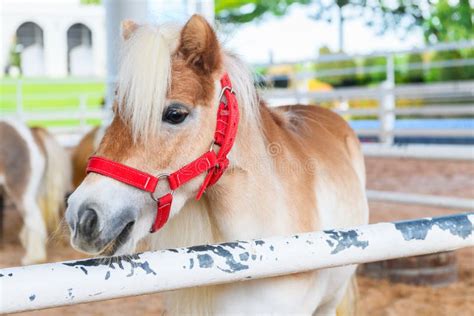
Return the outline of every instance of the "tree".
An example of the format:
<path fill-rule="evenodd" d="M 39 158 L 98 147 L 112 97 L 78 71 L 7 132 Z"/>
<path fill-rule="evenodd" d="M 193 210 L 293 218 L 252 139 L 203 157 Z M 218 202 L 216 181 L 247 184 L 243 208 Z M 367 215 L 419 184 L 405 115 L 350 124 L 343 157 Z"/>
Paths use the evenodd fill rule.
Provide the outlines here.
<path fill-rule="evenodd" d="M 339 70 L 343 70 L 356 69 L 357 65 L 354 59 L 348 59 L 350 60 L 329 61 L 319 62 L 313 66 L 315 67 L 316 73 L 321 72 L 323 75 L 317 78 L 319 80 L 327 83 L 333 86 L 353 86 L 357 84 L 356 74 L 334 74 L 336 75 L 324 74 L 324 73 L 328 71 Z M 328 55 L 333 54 L 328 47 L 322 47 L 319 51 L 320 56 Z"/>
<path fill-rule="evenodd" d="M 434 6 L 432 8 L 429 19 L 426 20 L 423 26 L 426 41 L 430 43 L 455 41 L 471 39 L 474 38 L 473 18 L 474 14 L 474 8 L 470 6 L 469 0 L 460 0 L 454 1 L 442 0 L 438 0 L 438 3 Z"/>
<path fill-rule="evenodd" d="M 337 20 L 339 31 L 339 51 L 343 51 L 344 46 L 343 35 L 344 22 L 353 18 L 364 18 L 367 24 L 380 33 L 390 30 L 395 30 L 402 28 L 406 31 L 410 30 L 413 26 L 422 25 L 424 18 L 424 11 L 420 8 L 434 0 L 319 0 L 216 0 L 215 5 L 216 18 L 222 22 L 227 23 L 245 23 L 261 17 L 267 12 L 277 16 L 282 16 L 287 12 L 291 5 L 297 3 L 305 5 L 311 5 L 311 10 L 315 10 L 309 15 L 315 19 L 329 22 L 333 22 L 335 9 L 338 13 Z"/>
<path fill-rule="evenodd" d="M 316 5 L 316 11 L 312 17 L 319 20 L 324 20 L 328 22 L 334 22 L 334 10 L 337 10 L 337 16 L 339 48 L 341 52 L 344 50 L 344 25 L 347 20 L 358 18 L 363 18 L 368 26 L 372 28 L 378 33 L 383 34 L 384 32 L 402 29 L 404 32 L 408 32 L 412 27 L 422 25 L 424 18 L 424 11 L 422 10 L 423 4 L 429 4 L 431 0 L 375 0 L 371 1 L 363 0 L 312 0 Z"/>
<path fill-rule="evenodd" d="M 424 72 L 422 68 L 420 67 L 414 67 L 414 69 L 407 69 L 407 70 L 404 74 L 404 78 L 405 82 L 410 83 L 419 83 L 424 81 Z M 410 53 L 408 56 L 407 60 L 407 64 L 410 65 L 421 65 L 423 62 L 423 57 L 422 53 Z"/>
<path fill-rule="evenodd" d="M 262 17 L 266 13 L 270 13 L 276 16 L 283 16 L 288 10 L 290 6 L 296 3 L 303 4 L 309 4 L 313 0 L 215 0 L 215 12 L 217 20 L 224 23 L 246 23 Z"/>
<path fill-rule="evenodd" d="M 474 8 L 470 6 L 469 0 L 459 0 L 455 1 L 443 0 L 439 0 L 431 9 L 430 16 L 425 22 L 423 26 L 425 39 L 428 43 L 449 42 L 474 39 L 474 30 L 473 26 Z M 426 74 L 426 81 L 444 81 L 449 80 L 474 79 L 474 66 L 450 66 L 452 67 L 434 68 L 429 70 Z M 470 48 L 453 51 L 444 51 L 436 52 L 431 58 L 431 62 L 465 59 L 471 58 L 474 54 L 474 49 Z"/>
<path fill-rule="evenodd" d="M 454 80 L 473 79 L 469 77 L 469 72 L 472 71 L 472 67 L 458 67 L 454 66 L 454 67 L 431 68 L 426 72 L 425 77 L 425 81 L 429 82 L 448 81 Z M 451 51 L 441 51 L 434 54 L 431 59 L 431 62 L 440 62 L 452 60 L 457 60 L 462 59 L 461 51 L 457 50 Z"/>
<path fill-rule="evenodd" d="M 365 58 L 362 62 L 362 67 L 366 68 L 366 72 L 363 72 L 359 77 L 359 82 L 366 84 L 371 84 L 380 83 L 387 79 L 387 75 L 386 71 L 387 63 L 387 58 L 384 56 L 377 56 L 375 57 L 369 57 Z"/>

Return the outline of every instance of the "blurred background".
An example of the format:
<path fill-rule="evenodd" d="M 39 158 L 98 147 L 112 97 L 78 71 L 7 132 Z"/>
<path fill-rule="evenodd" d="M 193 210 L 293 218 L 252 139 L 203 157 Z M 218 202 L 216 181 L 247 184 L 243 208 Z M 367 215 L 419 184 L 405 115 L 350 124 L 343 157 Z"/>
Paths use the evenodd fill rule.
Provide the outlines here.
<path fill-rule="evenodd" d="M 68 134 L 64 141 L 74 144 L 83 132 L 107 119 L 114 88 L 118 50 L 120 20 L 130 18 L 140 22 L 162 23 L 170 20 L 184 22 L 192 13 L 201 13 L 214 23 L 227 47 L 235 51 L 254 66 L 256 82 L 271 105 L 295 103 L 316 103 L 336 110 L 347 118 L 365 141 L 393 144 L 407 143 L 473 144 L 474 35 L 473 26 L 473 0 L 467 0 L 192 0 L 1 0 L 1 38 L 0 43 L 1 91 L 0 106 L 3 114 L 17 116 L 31 123 L 49 127 L 61 135 Z"/>
<path fill-rule="evenodd" d="M 2 117 L 21 119 L 29 125 L 46 127 L 71 152 L 84 135 L 95 127 L 109 123 L 116 79 L 120 34 L 120 21 L 130 18 L 140 23 L 184 22 L 194 13 L 202 14 L 214 25 L 225 47 L 236 52 L 253 67 L 256 85 L 270 106 L 299 103 L 320 105 L 332 109 L 348 120 L 360 137 L 366 157 L 368 194 L 371 212 L 370 222 L 388 221 L 456 213 L 474 208 L 474 0 L 0 0 L 0 110 Z M 474 252 L 473 248 L 418 258 L 364 265 L 359 279 L 362 315 L 472 315 L 474 311 Z M 154 314 L 162 312 L 159 295 L 153 295 L 155 304 L 149 304 L 149 297 L 140 297 L 45 311 L 44 315 L 124 313 Z M 23 251 L 17 237 L 22 222 L 18 213 L 6 211 L 6 245 L 0 252 L 0 266 L 18 266 Z M 66 245 L 53 244 L 47 252 L 52 262 L 81 256 Z"/>

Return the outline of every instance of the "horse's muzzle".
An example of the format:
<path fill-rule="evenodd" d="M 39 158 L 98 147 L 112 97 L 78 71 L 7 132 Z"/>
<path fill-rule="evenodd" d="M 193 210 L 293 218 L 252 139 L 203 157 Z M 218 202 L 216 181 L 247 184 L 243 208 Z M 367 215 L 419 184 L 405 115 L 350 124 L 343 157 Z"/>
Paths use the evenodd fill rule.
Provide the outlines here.
<path fill-rule="evenodd" d="M 100 210 L 96 206 L 85 203 L 81 206 L 77 212 L 77 217 L 68 219 L 68 223 L 71 233 L 71 243 L 73 247 L 80 251 L 90 254 L 104 254 L 111 255 L 115 253 L 120 246 L 126 243 L 133 228 L 135 221 L 135 212 L 131 209 L 124 209 L 116 214 L 113 218 L 106 218 Z"/>

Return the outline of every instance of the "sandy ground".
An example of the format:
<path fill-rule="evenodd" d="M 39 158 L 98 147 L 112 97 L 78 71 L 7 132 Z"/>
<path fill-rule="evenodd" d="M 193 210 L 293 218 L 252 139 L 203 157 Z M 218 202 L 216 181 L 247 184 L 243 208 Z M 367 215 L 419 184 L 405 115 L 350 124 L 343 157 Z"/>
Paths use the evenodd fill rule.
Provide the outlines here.
<path fill-rule="evenodd" d="M 459 281 L 443 288 L 420 287 L 393 283 L 361 277 L 358 278 L 360 293 L 360 311 L 362 315 L 401 315 L 405 316 L 474 315 L 474 248 L 457 251 L 459 266 Z M 474 198 L 474 164 L 464 162 L 428 161 L 401 159 L 367 159 L 368 188 L 375 189 Z M 49 315 L 53 316 L 70 315 L 153 315 L 160 314 L 162 305 L 159 294 L 92 303 L 27 313 L 23 315 Z M 382 203 L 371 203 L 371 222 L 389 221 L 447 214 L 456 212 L 446 210 L 420 206 Z M 16 235 L 21 226 L 21 219 L 13 209 L 7 209 L 7 231 L 5 245 L 0 251 L 0 267 L 19 266 L 23 251 Z M 50 261 L 57 261 L 84 257 L 63 243 L 56 241 L 49 244 Z M 0 299 L 8 299 L 7 296 Z"/>
<path fill-rule="evenodd" d="M 400 284 L 393 284 L 383 281 L 360 277 L 358 279 L 360 291 L 360 306 L 363 315 L 379 315 L 428 316 L 474 315 L 474 247 L 456 251 L 459 273 L 457 282 L 443 288 L 433 288 Z M 470 198 L 474 198 L 474 164 L 465 162 L 431 161 L 400 159 L 366 159 L 368 188 L 372 189 Z M 373 202 L 370 206 L 371 213 L 370 222 L 390 221 L 414 218 L 426 216 L 437 216 L 459 212 L 420 206 Z"/>

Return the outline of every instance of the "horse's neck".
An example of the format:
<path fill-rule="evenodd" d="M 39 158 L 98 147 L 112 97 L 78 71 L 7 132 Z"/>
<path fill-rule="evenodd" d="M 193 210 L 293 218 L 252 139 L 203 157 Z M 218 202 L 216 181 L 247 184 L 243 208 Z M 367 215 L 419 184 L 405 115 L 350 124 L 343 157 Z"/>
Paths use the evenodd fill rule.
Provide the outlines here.
<path fill-rule="evenodd" d="M 191 199 L 176 216 L 171 219 L 163 228 L 156 233 L 150 235 L 149 244 L 151 249 L 156 250 L 190 246 L 202 244 L 214 243 L 220 241 L 220 239 L 214 225 L 211 222 L 211 218 L 209 214 L 208 204 L 204 198 L 199 201 Z"/>
<path fill-rule="evenodd" d="M 291 222 L 291 216 L 287 207 L 288 203 L 286 188 L 275 169 L 275 160 L 271 153 L 273 144 L 279 151 L 284 145 L 277 135 L 273 135 L 269 140 L 266 129 L 269 122 L 272 128 L 279 128 L 274 123 L 269 111 L 263 107 L 262 116 L 266 123 L 261 122 L 261 126 L 254 124 L 242 124 L 239 128 L 239 134 L 231 154 L 231 164 L 229 169 L 219 181 L 207 191 L 211 217 L 223 239 L 227 241 L 236 239 L 257 238 L 279 234 L 291 233 L 293 228 L 289 227 Z"/>

